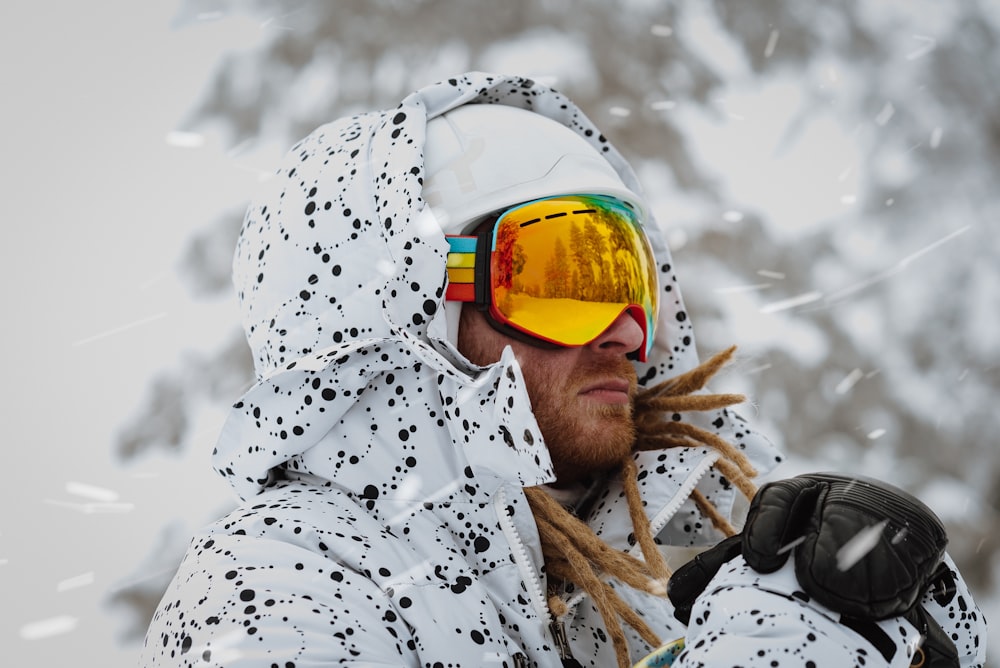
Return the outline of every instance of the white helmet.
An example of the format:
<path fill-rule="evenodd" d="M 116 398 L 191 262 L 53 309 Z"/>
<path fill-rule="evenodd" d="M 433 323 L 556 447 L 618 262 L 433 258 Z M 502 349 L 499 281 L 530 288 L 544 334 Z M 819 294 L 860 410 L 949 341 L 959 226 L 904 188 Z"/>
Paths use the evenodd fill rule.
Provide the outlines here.
<path fill-rule="evenodd" d="M 467 226 L 486 214 L 538 198 L 568 194 L 600 194 L 614 196 L 629 202 L 642 214 L 644 210 L 641 197 L 627 188 L 610 163 L 581 136 L 561 123 L 534 112 L 502 104 L 465 104 L 432 119 L 427 123 L 424 156 L 425 175 L 422 195 L 446 235 L 468 232 Z"/>

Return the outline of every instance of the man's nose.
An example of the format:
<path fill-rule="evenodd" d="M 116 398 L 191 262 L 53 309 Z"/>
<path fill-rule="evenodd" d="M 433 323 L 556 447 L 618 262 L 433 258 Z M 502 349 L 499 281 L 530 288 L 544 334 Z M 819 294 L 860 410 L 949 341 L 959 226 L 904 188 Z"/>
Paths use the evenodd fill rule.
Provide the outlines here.
<path fill-rule="evenodd" d="M 645 331 L 637 318 L 644 317 L 644 314 L 636 315 L 627 309 L 620 314 L 604 331 L 587 345 L 604 351 L 624 354 L 628 354 L 638 350 L 645 340 Z"/>

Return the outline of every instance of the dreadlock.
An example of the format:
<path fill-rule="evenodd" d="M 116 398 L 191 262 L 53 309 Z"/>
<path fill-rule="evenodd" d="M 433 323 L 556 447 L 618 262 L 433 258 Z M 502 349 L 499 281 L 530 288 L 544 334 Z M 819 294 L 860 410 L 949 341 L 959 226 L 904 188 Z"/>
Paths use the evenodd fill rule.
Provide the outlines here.
<path fill-rule="evenodd" d="M 658 596 L 664 596 L 671 572 L 656 544 L 639 495 L 636 463 L 630 455 L 618 466 L 636 539 L 643 555 L 641 560 L 604 543 L 589 526 L 569 512 L 542 489 L 528 487 L 525 491 L 538 527 L 546 571 L 550 582 L 569 583 L 583 590 L 591 597 L 611 637 L 619 668 L 628 668 L 631 664 L 622 621 L 629 626 L 653 648 L 662 644 L 659 637 L 606 581 L 610 576 L 633 588 Z M 696 394 L 732 357 L 736 347 L 731 347 L 685 373 L 640 392 L 633 403 L 636 434 L 634 452 L 703 445 L 716 449 L 721 456 L 714 466 L 749 499 L 757 491 L 751 480 L 757 473 L 742 452 L 713 433 L 681 421 L 682 412 L 720 409 L 744 401 L 744 396 L 735 394 Z M 691 496 L 700 511 L 726 536 L 735 535 L 736 530 L 702 494 L 695 489 Z M 566 605 L 550 588 L 549 609 L 558 618 L 567 612 Z"/>

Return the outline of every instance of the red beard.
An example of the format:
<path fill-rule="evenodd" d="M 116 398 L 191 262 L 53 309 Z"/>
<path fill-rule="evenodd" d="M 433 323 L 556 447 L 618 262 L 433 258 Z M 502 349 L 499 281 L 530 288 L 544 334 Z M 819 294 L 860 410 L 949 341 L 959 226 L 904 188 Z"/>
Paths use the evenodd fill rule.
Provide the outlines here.
<path fill-rule="evenodd" d="M 576 367 L 563 384 L 537 367 L 523 369 L 535 416 L 551 456 L 557 476 L 557 486 L 570 485 L 584 478 L 605 472 L 617 466 L 633 449 L 635 438 L 632 403 L 636 390 L 636 373 L 631 363 L 621 358 L 614 360 L 588 360 Z M 610 377 L 627 379 L 629 384 L 629 404 L 606 404 L 589 401 L 579 392 L 593 383 Z"/>

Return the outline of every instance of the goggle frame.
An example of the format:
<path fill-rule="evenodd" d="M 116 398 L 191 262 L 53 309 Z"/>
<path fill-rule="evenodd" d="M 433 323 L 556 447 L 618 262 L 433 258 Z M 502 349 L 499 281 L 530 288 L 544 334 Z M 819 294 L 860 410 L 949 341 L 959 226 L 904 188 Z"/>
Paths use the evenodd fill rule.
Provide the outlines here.
<path fill-rule="evenodd" d="M 558 195 L 531 200 L 482 217 L 467 226 L 467 234 L 445 235 L 450 247 L 447 263 L 448 281 L 446 300 L 473 303 L 486 317 L 487 322 L 496 330 L 512 338 L 540 347 L 553 349 L 582 346 L 590 342 L 570 343 L 561 342 L 546 333 L 537 332 L 514 322 L 495 305 L 493 296 L 492 257 L 496 249 L 497 230 L 510 215 L 533 205 L 554 200 L 598 200 L 612 207 L 626 211 L 628 215 L 621 217 L 633 228 L 646 254 L 648 274 L 651 284 L 646 286 L 650 305 L 632 303 L 625 305 L 615 318 L 628 310 L 642 328 L 644 337 L 642 346 L 631 355 L 644 362 L 651 350 L 658 312 L 658 280 L 653 253 L 638 212 L 626 201 L 616 197 L 585 193 Z M 594 340 L 613 323 L 613 318 L 590 341 Z M 641 310 L 643 318 L 635 317 L 635 309 Z"/>

